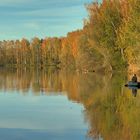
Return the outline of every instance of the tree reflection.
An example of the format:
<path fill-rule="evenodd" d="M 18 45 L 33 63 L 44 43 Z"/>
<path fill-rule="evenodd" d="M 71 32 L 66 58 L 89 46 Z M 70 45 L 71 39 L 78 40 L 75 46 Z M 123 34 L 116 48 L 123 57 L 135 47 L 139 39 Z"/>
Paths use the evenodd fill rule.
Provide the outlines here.
<path fill-rule="evenodd" d="M 139 119 L 140 113 L 140 97 L 138 93 L 137 89 L 134 89 L 131 94 L 131 90 L 123 86 L 127 78 L 123 74 L 107 75 L 103 76 L 102 74 L 88 73 L 90 74 L 82 74 L 74 72 L 63 71 L 59 71 L 54 69 L 52 69 L 45 71 L 27 70 L 14 69 L 10 70 L 0 69 L 0 90 L 7 91 L 15 91 L 15 90 L 24 95 L 28 94 L 28 91 L 32 91 L 31 93 L 35 96 L 45 95 L 50 94 L 66 94 L 69 100 L 80 103 L 82 103 L 85 109 L 84 114 L 86 123 L 88 121 L 89 127 L 88 136 L 94 139 L 98 139 L 102 138 L 105 140 L 140 140 L 140 123 Z M 137 98 L 133 97 L 137 95 Z"/>
<path fill-rule="evenodd" d="M 136 140 L 140 139 L 140 123 L 139 119 L 140 111 L 140 106 L 139 97 L 137 98 L 133 98 L 133 95 L 129 94 L 132 92 L 128 90 L 129 89 L 123 87 L 125 79 L 126 78 L 120 78 L 124 76 L 114 76 L 116 77 L 112 77 L 112 78 L 108 84 L 108 89 L 104 91 L 104 95 L 102 94 L 97 94 L 90 100 L 94 100 L 94 102 L 93 102 L 87 106 L 86 104 L 86 108 L 85 113 L 86 118 L 89 122 L 90 126 L 89 136 L 97 139 L 101 136 L 103 139 L 108 140 Z"/>

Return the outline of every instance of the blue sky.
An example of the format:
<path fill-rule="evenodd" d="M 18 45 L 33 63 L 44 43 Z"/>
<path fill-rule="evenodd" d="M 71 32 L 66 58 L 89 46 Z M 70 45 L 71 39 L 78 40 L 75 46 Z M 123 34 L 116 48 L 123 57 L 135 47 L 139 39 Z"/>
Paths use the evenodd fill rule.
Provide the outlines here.
<path fill-rule="evenodd" d="M 0 0 L 0 40 L 9 39 L 20 39 L 24 37 L 30 39 L 34 37 L 35 36 L 37 36 L 41 38 L 45 38 L 47 36 L 64 36 L 69 32 L 77 29 L 81 29 L 83 25 L 83 19 L 87 17 L 87 12 L 85 7 L 84 4 L 94 1 L 92 0 Z"/>

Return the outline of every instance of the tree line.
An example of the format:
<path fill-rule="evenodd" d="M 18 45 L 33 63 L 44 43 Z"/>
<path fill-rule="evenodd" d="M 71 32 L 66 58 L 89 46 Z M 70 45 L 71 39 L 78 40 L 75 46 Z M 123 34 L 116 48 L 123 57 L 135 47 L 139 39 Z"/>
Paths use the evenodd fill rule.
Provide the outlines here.
<path fill-rule="evenodd" d="M 140 51 L 139 47 L 140 41 L 140 0 L 103 0 L 102 3 L 94 2 L 87 5 L 87 8 L 89 15 L 84 21 L 83 29 L 75 31 L 68 33 L 66 37 L 62 37 L 58 38 L 56 37 L 40 39 L 36 37 L 30 41 L 24 38 L 22 40 L 10 41 L 0 41 L 0 66 L 29 67 L 45 68 L 49 66 L 55 66 L 61 68 L 72 69 L 76 69 L 82 71 L 108 71 L 125 69 L 134 70 L 139 70 Z"/>

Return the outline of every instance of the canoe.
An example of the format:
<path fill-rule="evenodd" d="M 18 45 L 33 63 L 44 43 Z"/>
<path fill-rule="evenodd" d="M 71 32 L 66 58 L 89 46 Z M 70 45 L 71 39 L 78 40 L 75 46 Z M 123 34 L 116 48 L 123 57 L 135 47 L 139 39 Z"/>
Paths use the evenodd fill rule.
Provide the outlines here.
<path fill-rule="evenodd" d="M 140 87 L 140 82 L 135 82 L 129 81 L 128 84 L 127 84 L 124 86 L 131 87 Z"/>

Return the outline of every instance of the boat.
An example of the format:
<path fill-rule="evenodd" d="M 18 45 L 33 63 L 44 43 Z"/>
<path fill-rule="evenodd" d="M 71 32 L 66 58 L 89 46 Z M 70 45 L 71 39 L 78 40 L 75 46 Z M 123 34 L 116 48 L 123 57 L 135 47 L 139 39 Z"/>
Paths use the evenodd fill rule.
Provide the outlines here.
<path fill-rule="evenodd" d="M 124 85 L 127 87 L 136 87 L 140 88 L 140 82 L 135 82 L 129 81 L 128 84 Z"/>

